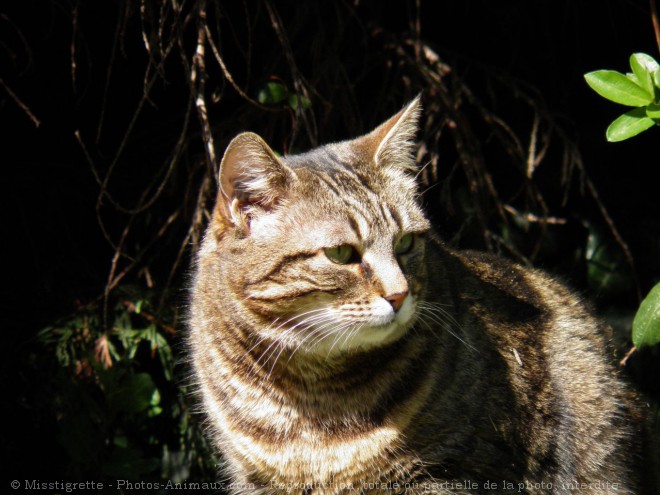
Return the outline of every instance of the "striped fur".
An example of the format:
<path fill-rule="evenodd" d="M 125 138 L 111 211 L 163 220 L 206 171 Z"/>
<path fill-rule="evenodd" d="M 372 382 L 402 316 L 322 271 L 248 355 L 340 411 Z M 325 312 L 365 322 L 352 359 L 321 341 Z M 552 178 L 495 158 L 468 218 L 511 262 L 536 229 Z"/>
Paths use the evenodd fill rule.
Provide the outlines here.
<path fill-rule="evenodd" d="M 197 257 L 190 318 L 190 340 L 195 378 L 216 446 L 225 461 L 224 472 L 234 483 L 233 493 L 279 494 L 400 493 L 573 493 L 572 482 L 593 484 L 582 493 L 641 493 L 640 478 L 632 468 L 640 449 L 641 420 L 633 399 L 608 363 L 606 334 L 577 297 L 545 274 L 481 254 L 452 252 L 436 239 L 418 202 L 412 155 L 420 102 L 416 100 L 371 133 L 355 140 L 327 145 L 304 154 L 279 159 L 256 134 L 240 134 L 228 147 L 221 168 L 221 190 L 209 229 Z M 354 246 L 356 257 L 344 265 L 330 261 L 323 250 L 341 245 Z M 410 251 L 396 256 L 395 246 L 406 233 L 415 235 Z"/>

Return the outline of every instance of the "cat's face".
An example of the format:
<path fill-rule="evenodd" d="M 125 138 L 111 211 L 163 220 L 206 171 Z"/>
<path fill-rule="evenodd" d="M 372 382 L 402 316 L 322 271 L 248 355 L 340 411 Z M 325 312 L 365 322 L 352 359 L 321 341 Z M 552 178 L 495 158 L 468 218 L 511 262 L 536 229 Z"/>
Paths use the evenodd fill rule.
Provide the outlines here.
<path fill-rule="evenodd" d="M 252 134 L 242 134 L 231 143 L 223 160 L 221 175 L 222 193 L 214 217 L 222 273 L 244 310 L 271 323 L 257 326 L 259 336 L 291 347 L 301 352 L 324 353 L 342 352 L 382 345 L 400 338 L 411 326 L 417 315 L 417 304 L 425 289 L 424 257 L 425 237 L 430 225 L 417 203 L 411 147 L 419 105 L 417 100 L 367 136 L 282 159 L 277 158 L 261 139 Z"/>

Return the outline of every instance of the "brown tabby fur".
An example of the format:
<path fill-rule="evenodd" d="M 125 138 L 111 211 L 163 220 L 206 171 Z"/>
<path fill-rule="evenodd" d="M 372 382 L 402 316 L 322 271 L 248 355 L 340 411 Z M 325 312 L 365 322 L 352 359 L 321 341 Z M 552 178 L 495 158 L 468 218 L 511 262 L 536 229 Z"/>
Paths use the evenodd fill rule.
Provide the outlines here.
<path fill-rule="evenodd" d="M 650 493 L 650 480 L 636 472 L 644 442 L 639 409 L 609 363 L 606 333 L 576 295 L 543 273 L 485 254 L 452 251 L 436 237 L 418 203 L 412 146 L 420 108 L 418 99 L 365 137 L 321 147 L 304 154 L 278 158 L 258 136 L 245 132 L 231 142 L 222 161 L 217 205 L 197 258 L 190 316 L 192 364 L 214 443 L 225 461 L 225 473 L 234 484 L 233 493 L 279 494 L 396 493 L 416 494 L 503 493 L 565 494 L 577 492 L 586 493 Z M 323 248 L 351 245 L 358 254 L 346 264 L 330 262 Z M 393 247 L 404 234 L 415 234 L 411 251 L 397 256 Z"/>

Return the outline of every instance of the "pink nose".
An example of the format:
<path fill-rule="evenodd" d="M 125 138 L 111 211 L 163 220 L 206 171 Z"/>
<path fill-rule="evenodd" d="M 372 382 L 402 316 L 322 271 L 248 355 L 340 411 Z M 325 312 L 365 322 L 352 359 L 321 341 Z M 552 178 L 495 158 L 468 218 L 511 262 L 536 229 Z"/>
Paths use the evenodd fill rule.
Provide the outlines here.
<path fill-rule="evenodd" d="M 398 293 L 394 294 L 384 297 L 391 305 L 395 312 L 398 312 L 404 301 L 408 293 L 408 291 Z"/>

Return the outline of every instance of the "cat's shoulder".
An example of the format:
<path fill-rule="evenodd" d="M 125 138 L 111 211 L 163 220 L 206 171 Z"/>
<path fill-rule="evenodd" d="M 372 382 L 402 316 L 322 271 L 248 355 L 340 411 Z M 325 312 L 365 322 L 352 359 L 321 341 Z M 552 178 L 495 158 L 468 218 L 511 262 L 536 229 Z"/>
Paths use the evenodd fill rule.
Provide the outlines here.
<path fill-rule="evenodd" d="M 454 274 L 454 279 L 462 283 L 469 291 L 502 301 L 510 300 L 540 312 L 555 311 L 565 311 L 578 313 L 583 317 L 593 312 L 590 305 L 580 293 L 559 277 L 544 270 L 523 265 L 495 254 L 470 250 L 452 250 L 444 248 L 444 252 L 448 255 Z"/>

